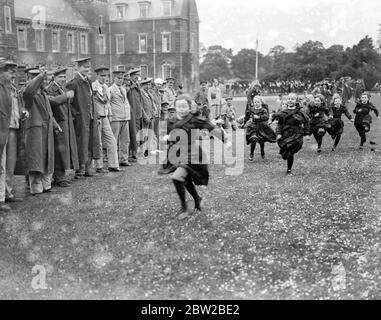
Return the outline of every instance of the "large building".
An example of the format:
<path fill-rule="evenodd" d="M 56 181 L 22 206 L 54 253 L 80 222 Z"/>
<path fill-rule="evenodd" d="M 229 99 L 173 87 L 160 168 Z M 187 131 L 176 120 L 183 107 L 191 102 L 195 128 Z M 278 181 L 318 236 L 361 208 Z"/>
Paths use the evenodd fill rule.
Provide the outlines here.
<path fill-rule="evenodd" d="M 91 56 L 95 65 L 106 65 L 114 69 L 128 69 L 132 67 L 140 67 L 143 77 L 165 78 L 172 76 L 184 85 L 186 90 L 193 91 L 199 81 L 199 19 L 195 0 L 70 0 L 1 0 L 2 9 L 0 21 L 2 28 L 8 30 L 0 40 L 2 55 L 16 53 L 18 62 L 27 65 L 44 65 L 51 67 L 70 64 L 77 58 Z M 12 25 L 10 33 L 8 25 Z"/>

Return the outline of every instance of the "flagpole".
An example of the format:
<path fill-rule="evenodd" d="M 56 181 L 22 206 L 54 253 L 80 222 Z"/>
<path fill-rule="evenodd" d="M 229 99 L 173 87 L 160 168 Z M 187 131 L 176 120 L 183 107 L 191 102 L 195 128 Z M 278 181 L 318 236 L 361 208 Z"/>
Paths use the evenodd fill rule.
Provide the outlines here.
<path fill-rule="evenodd" d="M 258 81 L 258 64 L 259 66 L 258 60 L 259 56 L 258 55 L 258 49 L 259 45 L 258 38 L 257 36 L 256 45 L 256 72 L 255 79 L 257 83 Z"/>

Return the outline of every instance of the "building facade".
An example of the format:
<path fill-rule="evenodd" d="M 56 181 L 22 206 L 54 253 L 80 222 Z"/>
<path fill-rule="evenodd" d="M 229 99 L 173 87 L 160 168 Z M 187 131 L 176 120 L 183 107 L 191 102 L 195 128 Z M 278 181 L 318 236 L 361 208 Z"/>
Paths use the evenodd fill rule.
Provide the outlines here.
<path fill-rule="evenodd" d="M 7 54 L 15 54 L 19 63 L 29 66 L 44 65 L 50 67 L 63 66 L 72 66 L 69 71 L 74 72 L 74 60 L 83 57 L 91 56 L 94 66 L 105 65 L 113 69 L 127 70 L 133 67 L 140 67 L 143 77 L 163 78 L 174 77 L 190 92 L 197 88 L 199 80 L 199 19 L 195 0 L 39 0 L 1 0 L 0 25 L 6 32 L 1 32 L 0 44 L 3 56 Z"/>

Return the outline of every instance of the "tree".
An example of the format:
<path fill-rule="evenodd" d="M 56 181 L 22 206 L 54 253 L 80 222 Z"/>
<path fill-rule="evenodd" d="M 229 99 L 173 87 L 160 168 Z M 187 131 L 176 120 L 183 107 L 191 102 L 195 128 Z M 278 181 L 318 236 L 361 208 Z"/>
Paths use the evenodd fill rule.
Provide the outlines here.
<path fill-rule="evenodd" d="M 228 79 L 231 75 L 229 64 L 233 55 L 232 50 L 230 49 L 226 49 L 220 46 L 212 46 L 208 48 L 208 52 L 206 53 L 200 66 L 200 78 L 204 80 L 211 80 L 215 78 L 219 79 L 222 78 Z"/>

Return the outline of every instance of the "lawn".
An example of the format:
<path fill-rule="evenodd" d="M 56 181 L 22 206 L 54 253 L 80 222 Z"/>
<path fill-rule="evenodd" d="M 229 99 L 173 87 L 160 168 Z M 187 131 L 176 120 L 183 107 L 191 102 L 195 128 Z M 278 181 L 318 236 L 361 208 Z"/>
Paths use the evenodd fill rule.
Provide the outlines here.
<path fill-rule="evenodd" d="M 226 176 L 223 165 L 211 165 L 211 181 L 209 187 L 200 189 L 205 201 L 203 213 L 186 221 L 178 221 L 175 217 L 179 203 L 169 178 L 157 175 L 158 165 L 129 167 L 123 174 L 112 173 L 89 179 L 75 182 L 71 188 L 39 197 L 26 196 L 25 201 L 14 206 L 12 212 L 0 217 L 0 299 L 248 299 L 381 299 L 381 171 L 379 151 L 358 150 L 359 138 L 352 124 L 345 119 L 345 131 L 341 144 L 335 153 L 331 152 L 332 138 L 325 136 L 323 154 L 317 155 L 314 140 L 306 141 L 304 148 L 296 157 L 294 177 L 287 177 L 285 163 L 280 157 L 277 145 L 266 145 L 267 159 L 261 160 L 257 151 L 254 163 L 248 162 L 246 152 L 244 174 L 237 176 Z M 32 269 L 39 265 L 46 270 L 46 290 L 34 290 Z M 374 120 L 371 137 L 381 146 L 381 122 Z M 23 179 L 19 179 L 18 196 L 25 196 Z M 381 111 L 381 99 L 379 95 L 374 101 Z M 241 113 L 245 103 L 238 101 L 237 106 Z M 275 99 L 266 98 L 272 108 Z"/>

